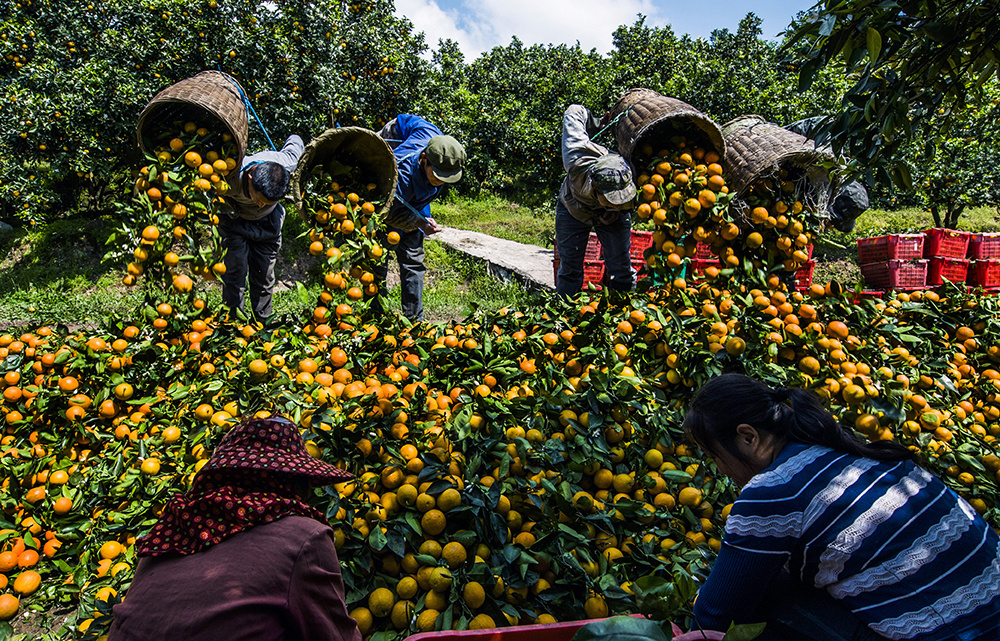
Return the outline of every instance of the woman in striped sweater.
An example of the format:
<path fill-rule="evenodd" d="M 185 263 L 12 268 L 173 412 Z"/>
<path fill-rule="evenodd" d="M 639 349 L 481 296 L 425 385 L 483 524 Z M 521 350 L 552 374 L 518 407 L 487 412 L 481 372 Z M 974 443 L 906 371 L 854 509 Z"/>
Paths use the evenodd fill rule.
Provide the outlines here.
<path fill-rule="evenodd" d="M 1000 538 L 966 501 L 914 462 L 911 451 L 891 441 L 865 442 L 837 422 L 810 391 L 774 388 L 740 374 L 725 374 L 710 381 L 699 390 L 685 419 L 686 432 L 714 459 L 719 470 L 743 488 L 730 513 L 719 557 L 695 604 L 695 616 L 701 628 L 726 630 L 731 623 L 768 622 L 762 638 L 852 640 L 889 638 L 922 641 L 1000 640 Z"/>

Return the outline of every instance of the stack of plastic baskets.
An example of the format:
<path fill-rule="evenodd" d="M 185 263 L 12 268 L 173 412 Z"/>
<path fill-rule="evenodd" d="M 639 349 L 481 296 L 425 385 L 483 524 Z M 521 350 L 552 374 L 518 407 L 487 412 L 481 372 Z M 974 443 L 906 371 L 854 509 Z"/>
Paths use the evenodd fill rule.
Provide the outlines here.
<path fill-rule="evenodd" d="M 921 289 L 926 286 L 928 262 L 924 257 L 924 234 L 892 234 L 882 236 L 857 239 L 860 268 L 867 290 L 891 290 L 904 291 Z"/>

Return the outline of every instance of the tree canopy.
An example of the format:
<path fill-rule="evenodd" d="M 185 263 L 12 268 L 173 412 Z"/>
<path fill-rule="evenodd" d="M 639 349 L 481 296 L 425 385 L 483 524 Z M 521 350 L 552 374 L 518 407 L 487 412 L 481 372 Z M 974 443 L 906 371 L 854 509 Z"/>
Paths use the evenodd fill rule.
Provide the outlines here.
<path fill-rule="evenodd" d="M 924 140 L 926 157 L 933 158 L 936 143 L 948 137 L 952 126 L 961 127 L 965 118 L 960 115 L 971 103 L 981 102 L 983 87 L 996 80 L 1000 61 L 1000 14 L 996 0 L 947 0 L 932 2 L 921 0 L 822 0 L 789 28 L 783 49 L 789 63 L 798 69 L 801 90 L 811 88 L 820 70 L 834 66 L 843 69 L 853 79 L 835 116 L 815 132 L 816 137 L 855 158 L 866 170 L 871 182 L 874 171 L 890 174 L 896 183 L 908 188 L 913 182 L 902 152 L 911 139 Z"/>

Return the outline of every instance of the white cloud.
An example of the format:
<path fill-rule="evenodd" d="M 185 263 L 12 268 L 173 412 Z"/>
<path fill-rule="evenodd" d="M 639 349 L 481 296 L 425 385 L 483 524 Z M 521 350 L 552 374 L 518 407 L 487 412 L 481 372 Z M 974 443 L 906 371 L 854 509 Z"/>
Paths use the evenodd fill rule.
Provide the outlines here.
<path fill-rule="evenodd" d="M 612 32 L 618 25 L 632 24 L 640 13 L 647 16 L 649 24 L 663 24 L 666 16 L 649 0 L 463 0 L 453 9 L 442 9 L 437 0 L 396 0 L 396 12 L 410 19 L 418 31 L 424 31 L 428 46 L 436 47 L 439 38 L 451 38 L 457 41 L 468 61 L 494 46 L 508 44 L 515 34 L 524 44 L 575 44 L 578 40 L 585 51 L 595 47 L 601 53 L 609 52 L 612 44 Z"/>

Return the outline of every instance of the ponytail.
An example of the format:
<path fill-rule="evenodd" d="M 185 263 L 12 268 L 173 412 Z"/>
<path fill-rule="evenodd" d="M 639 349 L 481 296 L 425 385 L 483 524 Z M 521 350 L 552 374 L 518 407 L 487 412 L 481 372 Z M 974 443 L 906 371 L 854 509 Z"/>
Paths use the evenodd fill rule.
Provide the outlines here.
<path fill-rule="evenodd" d="M 800 389 L 772 388 L 762 382 L 740 374 L 730 373 L 714 378 L 699 389 L 685 418 L 684 427 L 692 439 L 710 453 L 722 448 L 742 460 L 735 446 L 736 428 L 742 424 L 747 424 L 764 433 L 768 433 L 783 441 L 824 446 L 839 452 L 882 461 L 914 460 L 914 453 L 893 441 L 866 442 L 855 433 L 841 425 L 812 392 Z"/>

